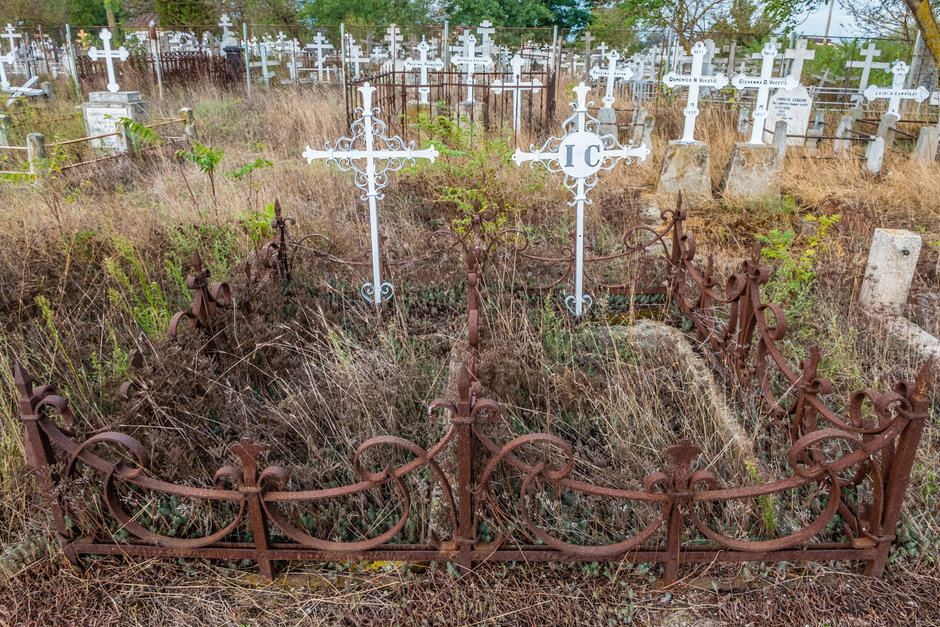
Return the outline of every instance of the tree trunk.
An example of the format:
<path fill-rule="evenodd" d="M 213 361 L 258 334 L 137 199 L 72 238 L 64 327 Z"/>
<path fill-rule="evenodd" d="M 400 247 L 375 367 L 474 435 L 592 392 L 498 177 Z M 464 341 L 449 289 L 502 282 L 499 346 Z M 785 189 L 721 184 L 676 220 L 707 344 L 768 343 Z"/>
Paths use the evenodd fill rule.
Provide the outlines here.
<path fill-rule="evenodd" d="M 930 5 L 929 0 L 905 0 L 905 3 L 911 11 L 933 60 L 935 65 L 940 66 L 940 28 L 934 15 Z"/>

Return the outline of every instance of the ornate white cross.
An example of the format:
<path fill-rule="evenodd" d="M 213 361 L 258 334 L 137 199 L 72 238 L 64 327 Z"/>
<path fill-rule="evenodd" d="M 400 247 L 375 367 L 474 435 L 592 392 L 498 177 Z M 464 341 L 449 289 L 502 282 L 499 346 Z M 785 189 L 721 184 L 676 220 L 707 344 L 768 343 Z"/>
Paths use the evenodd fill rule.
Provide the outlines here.
<path fill-rule="evenodd" d="M 804 62 L 808 60 L 814 60 L 816 51 L 807 49 L 808 41 L 805 39 L 799 39 L 794 49 L 787 49 L 784 54 L 785 58 L 793 60 L 790 69 L 789 74 L 795 77 L 798 82 L 801 78 Z"/>
<path fill-rule="evenodd" d="M 428 70 L 442 71 L 443 67 L 443 61 L 439 59 L 428 60 L 427 56 L 432 47 L 422 38 L 422 42 L 415 47 L 419 53 L 419 58 L 415 60 L 411 58 L 407 59 L 404 64 L 405 68 L 409 70 L 420 70 L 418 91 L 420 104 L 429 104 L 428 97 L 430 90 L 428 79 Z"/>
<path fill-rule="evenodd" d="M 902 99 L 914 100 L 919 103 L 924 101 L 930 94 L 925 87 L 919 85 L 917 89 L 904 89 L 905 80 L 910 68 L 904 61 L 897 61 L 892 68 L 893 79 L 891 87 L 881 87 L 874 85 L 869 85 L 864 92 L 865 98 L 870 101 L 878 99 L 888 99 L 889 105 L 886 114 L 900 116 L 899 108 Z"/>
<path fill-rule="evenodd" d="M 100 51 L 95 47 L 91 47 L 88 52 L 88 57 L 95 61 L 102 57 L 105 61 L 109 81 L 107 85 L 107 90 L 112 93 L 118 92 L 120 87 L 116 80 L 113 59 L 116 58 L 121 61 L 126 61 L 129 55 L 128 51 L 122 46 L 117 50 L 112 50 L 110 44 L 112 37 L 111 32 L 107 29 L 103 29 L 99 35 L 103 43 L 104 50 Z"/>
<path fill-rule="evenodd" d="M 500 94 L 505 90 L 513 92 L 513 128 L 518 133 L 520 129 L 521 119 L 521 92 L 527 90 L 535 91 L 541 89 L 543 86 L 540 80 L 536 78 L 530 81 L 522 81 L 521 74 L 525 61 L 518 52 L 513 57 L 510 63 L 512 70 L 512 80 L 504 82 L 500 78 L 492 82 L 491 88 L 495 94 Z"/>
<path fill-rule="evenodd" d="M 698 104 L 699 92 L 702 86 L 720 89 L 729 83 L 725 74 L 718 73 L 712 76 L 702 76 L 702 69 L 707 48 L 703 42 L 696 42 L 692 49 L 692 66 L 690 75 L 678 75 L 674 72 L 668 73 L 663 79 L 663 83 L 670 88 L 687 85 L 689 90 L 687 105 L 684 111 L 685 119 L 683 135 L 680 141 L 684 143 L 695 143 L 694 134 L 696 119 L 699 114 Z"/>
<path fill-rule="evenodd" d="M 752 115 L 753 122 L 749 144 L 763 145 L 764 123 L 768 115 L 767 107 L 771 89 L 793 89 L 798 85 L 798 81 L 792 74 L 785 77 L 772 77 L 774 60 L 778 56 L 778 52 L 772 41 L 763 46 L 761 54 L 762 58 L 761 71 L 759 77 L 749 77 L 743 73 L 739 74 L 732 79 L 732 83 L 735 88 L 741 90 L 753 88 L 758 88 Z"/>
<path fill-rule="evenodd" d="M 606 70 L 599 65 L 594 67 L 590 71 L 590 77 L 596 80 L 602 78 L 606 78 L 606 85 L 605 96 L 601 99 L 605 107 L 611 107 L 615 101 L 613 94 L 616 79 L 630 80 L 634 74 L 632 69 L 626 65 L 618 66 L 617 62 L 621 55 L 615 50 L 611 50 L 606 56 L 608 63 Z"/>
<path fill-rule="evenodd" d="M 403 36 L 400 29 L 396 24 L 391 24 L 388 28 L 385 36 L 383 40 L 389 42 L 389 49 L 391 58 L 393 62 L 397 61 L 399 48 L 403 40 Z"/>
<path fill-rule="evenodd" d="M 374 117 L 381 109 L 372 107 L 372 98 L 376 89 L 367 82 L 358 88 L 362 99 L 362 106 L 356 109 L 362 117 L 351 124 L 352 137 L 344 137 L 337 141 L 335 147 L 331 147 L 329 141 L 325 145 L 326 150 L 314 150 L 308 145 L 302 156 L 310 163 L 315 159 L 325 159 L 328 164 L 336 165 L 341 171 L 355 171 L 355 185 L 366 192 L 361 198 L 368 201 L 370 213 L 370 231 L 373 281 L 364 284 L 359 291 L 364 299 L 378 307 L 383 301 L 392 298 L 394 289 L 391 283 L 382 281 L 377 202 L 385 196 L 379 191 L 388 185 L 390 173 L 400 170 L 406 164 L 414 165 L 419 157 L 433 162 L 439 153 L 433 145 L 428 149 L 415 150 L 413 142 L 406 144 L 402 138 L 396 136 L 388 138 L 384 135 L 386 127 L 384 122 Z"/>
<path fill-rule="evenodd" d="M 228 40 L 230 36 L 229 28 L 233 25 L 228 14 L 222 14 L 218 26 L 223 29 L 222 38 L 223 43 Z"/>
<path fill-rule="evenodd" d="M 11 53 L 15 53 L 17 45 L 15 40 L 23 37 L 23 34 L 17 33 L 13 26 L 9 22 L 5 28 L 5 34 L 0 35 L 0 37 L 5 38 L 9 40 L 10 50 Z"/>
<path fill-rule="evenodd" d="M 324 79 L 324 73 L 325 69 L 323 64 L 326 58 L 324 51 L 333 49 L 334 47 L 324 36 L 322 32 L 318 32 L 308 47 L 313 49 L 315 53 L 315 65 L 318 75 L 318 80 L 322 82 Z"/>
<path fill-rule="evenodd" d="M 459 66 L 466 66 L 467 96 L 465 104 L 475 103 L 473 89 L 475 82 L 474 76 L 477 66 L 481 66 L 485 68 L 491 67 L 493 63 L 492 58 L 486 55 L 475 56 L 476 46 L 476 37 L 467 30 L 459 39 L 463 41 L 463 54 L 451 58 L 452 63 Z"/>
<path fill-rule="evenodd" d="M 631 163 L 634 156 L 644 161 L 650 153 L 650 148 L 643 143 L 637 148 L 631 144 L 627 147 L 622 147 L 612 135 L 601 136 L 597 133 L 599 122 L 588 114 L 588 105 L 586 98 L 591 89 L 582 82 L 574 89 L 577 99 L 572 105 L 574 112 L 562 125 L 567 134 L 561 138 L 549 138 L 540 150 L 530 146 L 530 153 L 517 149 L 511 159 L 518 165 L 529 162 L 530 166 L 539 161 L 549 172 L 561 172 L 565 174 L 564 185 L 574 194 L 574 201 L 568 204 L 576 207 L 575 270 L 575 293 L 565 298 L 565 305 L 573 315 L 580 316 L 593 302 L 593 298 L 584 294 L 583 277 L 584 251 L 584 206 L 591 202 L 586 195 L 597 183 L 597 173 L 602 170 L 611 170 L 621 159 Z"/>
<path fill-rule="evenodd" d="M 861 68 L 862 72 L 859 88 L 859 92 L 864 92 L 869 82 L 871 69 L 888 69 L 891 65 L 886 62 L 876 62 L 872 59 L 881 55 L 882 51 L 876 49 L 874 41 L 861 51 L 864 55 L 864 61 L 850 61 L 845 66 L 852 69 Z"/>

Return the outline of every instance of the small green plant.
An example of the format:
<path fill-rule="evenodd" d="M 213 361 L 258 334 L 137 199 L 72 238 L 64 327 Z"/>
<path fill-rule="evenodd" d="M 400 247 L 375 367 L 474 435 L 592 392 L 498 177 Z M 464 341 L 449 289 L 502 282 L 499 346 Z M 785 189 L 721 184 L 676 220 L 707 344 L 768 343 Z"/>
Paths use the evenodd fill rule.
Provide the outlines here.
<path fill-rule="evenodd" d="M 140 158 L 142 146 L 149 144 L 152 145 L 157 145 L 163 142 L 163 138 L 154 131 L 146 126 L 126 117 L 119 117 L 119 124 L 124 131 L 127 138 L 134 150 L 137 157 Z"/>
<path fill-rule="evenodd" d="M 201 171 L 208 176 L 215 209 L 216 219 L 218 225 L 218 210 L 217 195 L 215 181 L 215 173 L 218 166 L 224 156 L 224 150 L 221 148 L 214 148 L 204 145 L 197 141 L 194 141 L 192 151 L 181 149 L 175 153 L 180 159 L 187 160 L 197 165 Z M 195 198 L 190 187 L 189 191 L 193 198 L 194 205 L 196 203 Z M 180 169 L 185 180 L 185 174 L 181 167 Z M 189 187 L 188 180 L 187 181 L 187 187 Z"/>
<path fill-rule="evenodd" d="M 758 235 L 757 239 L 765 244 L 761 252 L 762 256 L 779 262 L 772 282 L 768 286 L 772 293 L 772 300 L 776 301 L 786 297 L 805 292 L 814 283 L 816 275 L 815 264 L 820 250 L 825 243 L 830 228 L 841 219 L 841 215 L 824 216 L 816 217 L 810 214 L 805 217 L 806 221 L 817 223 L 817 228 L 807 239 L 807 245 L 799 254 L 793 250 L 797 235 L 792 230 L 782 231 L 773 228 L 765 235 Z"/>
<path fill-rule="evenodd" d="M 259 188 L 252 184 L 252 175 L 259 170 L 270 167 L 274 164 L 270 161 L 262 158 L 258 158 L 252 163 L 245 164 L 228 174 L 229 177 L 239 181 L 245 181 L 246 199 L 246 205 L 249 210 L 253 210 Z M 255 197 L 253 200 L 253 192 L 255 192 Z"/>
<path fill-rule="evenodd" d="M 132 244 L 120 238 L 115 238 L 115 245 L 118 254 L 105 260 L 105 266 L 109 274 L 118 285 L 118 289 L 109 289 L 109 297 L 112 302 L 129 314 L 145 333 L 152 338 L 159 338 L 165 333 L 173 313 L 159 284 L 149 278 L 142 260 Z"/>

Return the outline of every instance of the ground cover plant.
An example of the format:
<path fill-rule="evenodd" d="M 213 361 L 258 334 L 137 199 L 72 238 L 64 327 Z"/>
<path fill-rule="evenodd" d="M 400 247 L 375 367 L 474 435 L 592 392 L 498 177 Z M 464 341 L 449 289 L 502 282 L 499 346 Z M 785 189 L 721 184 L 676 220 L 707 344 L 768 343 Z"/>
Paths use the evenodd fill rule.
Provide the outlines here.
<path fill-rule="evenodd" d="M 40 381 L 55 380 L 71 401 L 84 434 L 112 427 L 142 435 L 162 476 L 195 484 L 209 484 L 229 442 L 245 434 L 264 446 L 270 459 L 291 468 L 300 486 L 342 485 L 352 478 L 351 453 L 367 437 L 393 432 L 427 446 L 439 437 L 443 426 L 428 419 L 427 403 L 446 394 L 453 362 L 463 349 L 462 257 L 455 251 L 394 268 L 399 290 L 381 321 L 356 296 L 360 274 L 335 260 L 360 258 L 368 240 L 363 209 L 348 176 L 302 162 L 302 145 L 339 137 L 344 130 L 336 92 L 260 94 L 251 98 L 202 91 L 152 103 L 167 118 L 183 103 L 195 107 L 200 138 L 179 161 L 173 151 L 107 165 L 75 177 L 55 174 L 40 188 L 14 182 L 0 188 L 3 205 L 17 208 L 1 217 L 4 249 L 17 252 L 0 258 L 0 375 L 4 386 L 0 518 L 5 620 L 42 623 L 52 616 L 102 624 L 125 612 L 135 622 L 173 622 L 194 611 L 205 623 L 267 623 L 285 618 L 315 621 L 543 622 L 602 616 L 609 622 L 653 622 L 678 607 L 690 618 L 714 615 L 728 621 L 811 622 L 816 599 L 840 598 L 841 622 L 892 622 L 913 598 L 905 582 L 916 581 L 918 609 L 929 614 L 940 537 L 936 524 L 937 407 L 918 457 L 889 577 L 883 582 L 837 579 L 826 565 L 691 568 L 678 586 L 660 592 L 652 587 L 660 568 L 651 564 L 487 567 L 467 577 L 444 565 L 355 564 L 293 565 L 275 586 L 258 583 L 249 564 L 143 563 L 155 570 L 141 587 L 128 586 L 142 569 L 113 559 L 91 560 L 87 575 L 73 572 L 55 548 L 34 481 L 25 470 L 11 363 L 19 358 Z M 719 382 L 701 377 L 683 339 L 643 343 L 618 329 L 674 315 L 654 300 L 612 298 L 601 302 L 588 323 L 573 322 L 559 305 L 560 293 L 528 294 L 517 286 L 549 270 L 518 262 L 488 277 L 482 384 L 507 410 L 499 435 L 548 430 L 576 443 L 584 476 L 623 486 L 661 461 L 655 453 L 683 436 L 696 441 L 723 480 L 757 484 L 780 466 L 773 425 Z M 691 227 L 722 268 L 736 267 L 758 239 L 773 273 L 766 290 L 782 302 L 793 331 L 789 357 L 797 361 L 811 342 L 822 346 L 822 371 L 844 392 L 913 377 L 920 359 L 854 307 L 872 228 L 884 225 L 920 230 L 926 243 L 915 282 L 910 315 L 936 334 L 940 215 L 933 171 L 890 154 L 887 177 L 863 178 L 853 163 L 788 164 L 784 199 L 742 206 L 731 203 L 689 206 Z M 500 228 L 521 226 L 546 250 L 563 250 L 571 224 L 566 193 L 552 177 L 512 166 L 508 140 L 478 136 L 430 120 L 428 131 L 450 158 L 404 172 L 389 188 L 382 224 L 391 259 L 421 258 L 431 234 L 446 226 L 466 230 L 469 210 L 481 204 Z M 207 353 L 202 336 L 181 344 L 166 334 L 172 317 L 191 298 L 185 283 L 196 250 L 216 280 L 229 280 L 236 295 L 252 288 L 242 269 L 268 239 L 275 196 L 300 233 L 324 233 L 298 254 L 292 283 L 263 290 L 252 315 L 234 316 Z M 656 152 L 645 166 L 617 169 L 599 185 L 588 218 L 598 253 L 615 246 L 625 227 L 643 220 L 664 140 L 678 132 L 682 114 L 674 108 L 657 112 Z M 376 490 L 340 511 L 302 512 L 314 529 L 320 520 L 337 521 L 330 537 L 355 540 L 389 517 L 388 495 Z M 149 503 L 150 523 L 180 536 L 204 531 L 226 516 L 207 517 L 183 502 Z M 700 123 L 716 164 L 723 164 L 736 138 L 730 117 L 705 114 Z M 793 522 L 779 503 L 762 503 L 737 516 L 756 533 Z M 76 528 L 120 530 L 103 517 L 94 493 L 76 501 Z M 849 603 L 846 584 L 879 593 L 878 602 Z M 85 586 L 108 604 L 67 603 Z M 739 424 L 749 447 L 728 447 L 730 423 Z M 129 401 L 119 398 L 120 383 L 132 378 L 143 385 Z M 416 505 L 433 502 L 430 486 L 417 485 Z M 144 367 L 132 366 L 133 350 L 145 353 Z M 212 154 L 211 178 L 197 159 Z M 573 540 L 601 532 L 573 528 Z M 402 536 L 416 539 L 423 531 L 417 523 Z M 162 581 L 176 581 L 176 590 L 156 591 Z M 575 602 L 558 604 L 558 591 L 567 591 Z M 634 524 L 612 512 L 611 525 Z M 433 510 L 414 517 L 433 525 Z M 51 598 L 54 581 L 67 591 Z M 213 582 L 189 590 L 192 579 Z"/>

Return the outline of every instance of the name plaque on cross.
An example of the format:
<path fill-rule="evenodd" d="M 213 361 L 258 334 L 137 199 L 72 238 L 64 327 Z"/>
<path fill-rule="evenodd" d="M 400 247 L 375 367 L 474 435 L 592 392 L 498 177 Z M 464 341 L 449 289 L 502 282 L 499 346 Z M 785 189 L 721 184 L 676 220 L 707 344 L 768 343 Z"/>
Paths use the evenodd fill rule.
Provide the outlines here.
<path fill-rule="evenodd" d="M 611 135 L 600 136 L 597 132 L 600 123 L 588 114 L 587 96 L 591 89 L 582 82 L 574 90 L 577 99 L 572 105 L 574 112 L 562 125 L 567 134 L 560 138 L 550 138 L 539 150 L 532 146 L 528 152 L 517 149 L 512 158 L 516 165 L 539 163 L 550 172 L 559 172 L 565 175 L 564 186 L 573 193 L 574 199 L 568 204 L 576 207 L 575 265 L 575 293 L 565 297 L 565 305 L 573 315 L 580 316 L 594 303 L 591 296 L 584 294 L 584 206 L 591 203 L 586 194 L 597 185 L 597 172 L 612 169 L 621 160 L 631 163 L 634 156 L 644 161 L 651 151 L 645 144 L 624 147 Z"/>
<path fill-rule="evenodd" d="M 692 49 L 692 66 L 690 75 L 679 75 L 675 72 L 670 72 L 663 78 L 663 82 L 667 87 L 688 86 L 689 90 L 686 108 L 684 110 L 685 121 L 683 135 L 680 141 L 684 143 L 697 143 L 694 137 L 695 121 L 700 112 L 697 106 L 701 87 L 709 87 L 720 89 L 728 84 L 728 79 L 725 75 L 720 73 L 709 76 L 702 76 L 702 70 L 705 56 L 708 52 L 707 48 L 703 42 L 696 42 Z"/>
<path fill-rule="evenodd" d="M 426 159 L 433 163 L 439 153 L 433 145 L 429 148 L 416 150 L 413 142 L 406 144 L 402 138 L 395 136 L 390 138 L 385 136 L 386 124 L 375 117 L 381 110 L 377 107 L 373 108 L 372 101 L 376 89 L 367 82 L 358 88 L 363 104 L 355 110 L 361 117 L 350 125 L 354 135 L 341 138 L 333 148 L 328 141 L 324 150 L 314 150 L 308 145 L 302 155 L 310 163 L 321 158 L 329 165 L 334 165 L 342 171 L 351 171 L 355 173 L 355 185 L 366 192 L 360 197 L 369 203 L 372 282 L 366 282 L 359 291 L 363 298 L 377 307 L 394 295 L 394 289 L 391 283 L 382 281 L 377 201 L 385 197 L 380 191 L 389 184 L 389 174 L 399 170 L 406 165 L 415 165 L 417 159 Z"/>
<path fill-rule="evenodd" d="M 931 95 L 924 86 L 920 86 L 916 89 L 904 89 L 905 80 L 910 68 L 904 61 L 897 61 L 891 69 L 893 76 L 891 87 L 881 87 L 874 85 L 870 85 L 865 89 L 864 95 L 867 100 L 887 99 L 889 103 L 886 114 L 900 116 L 900 105 L 902 100 L 913 100 L 919 103 L 927 99 Z"/>
<path fill-rule="evenodd" d="M 633 77 L 634 73 L 631 67 L 623 65 L 618 66 L 618 61 L 621 55 L 615 50 L 611 50 L 606 56 L 608 62 L 607 69 L 600 66 L 593 67 L 590 71 L 590 76 L 595 80 L 604 78 L 606 82 L 605 95 L 602 100 L 605 107 L 611 107 L 615 101 L 613 94 L 616 79 L 629 80 Z"/>

